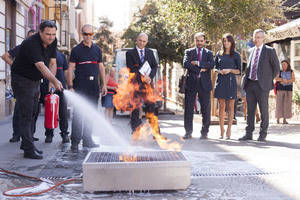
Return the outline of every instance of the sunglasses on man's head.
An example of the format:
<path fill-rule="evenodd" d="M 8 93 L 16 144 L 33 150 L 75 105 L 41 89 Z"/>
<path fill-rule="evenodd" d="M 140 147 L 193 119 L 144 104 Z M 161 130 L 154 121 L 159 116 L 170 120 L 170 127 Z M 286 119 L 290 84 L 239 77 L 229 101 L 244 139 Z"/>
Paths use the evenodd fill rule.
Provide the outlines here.
<path fill-rule="evenodd" d="M 82 34 L 85 36 L 93 36 L 93 33 L 89 33 L 83 32 Z"/>

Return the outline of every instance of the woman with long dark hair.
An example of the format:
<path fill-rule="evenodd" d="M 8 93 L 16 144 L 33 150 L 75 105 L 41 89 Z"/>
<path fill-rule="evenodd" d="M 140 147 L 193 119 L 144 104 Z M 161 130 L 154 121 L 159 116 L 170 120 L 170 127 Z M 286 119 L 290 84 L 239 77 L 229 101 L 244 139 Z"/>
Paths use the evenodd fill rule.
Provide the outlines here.
<path fill-rule="evenodd" d="M 241 73 L 241 58 L 239 53 L 235 51 L 235 42 L 233 36 L 230 34 L 225 34 L 222 39 L 223 50 L 217 53 L 215 60 L 215 69 L 217 70 L 218 74 L 217 80 L 216 80 L 214 97 L 218 99 L 219 107 L 219 113 L 220 135 L 220 139 L 223 139 L 224 135 L 224 116 L 226 104 L 227 101 L 228 119 L 228 125 L 226 133 L 226 139 L 230 139 L 231 133 L 231 128 L 233 119 L 234 111 L 234 103 L 237 96 L 237 86 L 236 75 Z"/>
<path fill-rule="evenodd" d="M 277 89 L 276 100 L 276 115 L 278 125 L 280 122 L 280 118 L 283 118 L 283 124 L 289 124 L 286 120 L 287 118 L 291 118 L 292 116 L 292 102 L 293 86 L 293 82 L 295 82 L 295 76 L 293 71 L 288 60 L 284 60 L 281 62 L 282 68 L 282 69 L 279 74 L 275 79 L 277 82 L 277 86 L 276 91 Z"/>

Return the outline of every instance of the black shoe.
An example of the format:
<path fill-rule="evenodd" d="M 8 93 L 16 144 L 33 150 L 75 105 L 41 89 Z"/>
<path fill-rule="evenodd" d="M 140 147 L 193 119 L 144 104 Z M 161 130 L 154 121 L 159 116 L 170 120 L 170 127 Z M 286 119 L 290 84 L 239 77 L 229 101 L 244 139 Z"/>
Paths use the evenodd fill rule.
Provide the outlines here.
<path fill-rule="evenodd" d="M 52 143 L 52 140 L 53 136 L 49 135 L 47 135 L 45 139 L 45 143 Z"/>
<path fill-rule="evenodd" d="M 259 136 L 257 140 L 258 141 L 262 142 L 266 142 L 266 137 L 263 136 Z"/>
<path fill-rule="evenodd" d="M 74 153 L 78 153 L 79 151 L 78 144 L 74 144 L 74 142 L 71 146 L 71 151 Z"/>
<path fill-rule="evenodd" d="M 67 134 L 63 134 L 61 135 L 62 139 L 62 143 L 70 143 L 70 140 L 68 135 Z"/>
<path fill-rule="evenodd" d="M 208 139 L 207 135 L 201 135 L 200 139 Z"/>
<path fill-rule="evenodd" d="M 83 147 L 91 148 L 95 148 L 101 146 L 99 144 L 93 143 L 89 143 L 87 144 L 83 143 Z"/>
<path fill-rule="evenodd" d="M 239 138 L 240 141 L 253 140 L 252 136 L 244 135 L 243 137 Z"/>
<path fill-rule="evenodd" d="M 20 137 L 18 136 L 13 136 L 9 141 L 9 142 L 14 143 L 15 142 L 19 142 L 20 141 Z"/>
<path fill-rule="evenodd" d="M 33 141 L 39 141 L 39 138 L 33 137 Z"/>
<path fill-rule="evenodd" d="M 43 151 L 39 150 L 38 150 L 36 147 L 34 151 L 39 154 L 43 154 Z"/>
<path fill-rule="evenodd" d="M 43 156 L 36 154 L 33 150 L 33 152 L 28 153 L 30 152 L 24 152 L 24 158 L 35 159 L 43 159 Z"/>
<path fill-rule="evenodd" d="M 186 135 L 182 138 L 185 139 L 191 139 L 192 138 L 192 134 L 184 134 Z"/>

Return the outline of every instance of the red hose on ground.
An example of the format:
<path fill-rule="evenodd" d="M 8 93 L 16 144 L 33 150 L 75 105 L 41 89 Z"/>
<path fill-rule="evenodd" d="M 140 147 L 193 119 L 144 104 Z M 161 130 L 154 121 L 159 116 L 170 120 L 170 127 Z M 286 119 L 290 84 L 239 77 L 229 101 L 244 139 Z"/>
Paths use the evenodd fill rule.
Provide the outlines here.
<path fill-rule="evenodd" d="M 18 194 L 6 194 L 9 192 L 13 190 L 27 188 L 33 187 L 38 185 L 39 184 L 28 186 L 19 187 L 11 189 L 8 190 L 3 192 L 3 195 L 13 197 L 31 196 L 39 195 L 43 193 L 45 193 L 63 184 L 74 181 L 82 181 L 82 179 L 80 178 L 74 178 L 70 179 L 64 180 L 60 182 L 59 182 L 53 186 L 47 189 L 43 190 L 39 192 L 32 193 Z M 41 179 L 36 177 L 29 176 L 14 172 L 8 171 L 9 170 L 0 169 L 0 172 L 3 172 L 9 174 L 16 175 L 18 176 L 27 178 L 42 182 L 45 182 Z"/>

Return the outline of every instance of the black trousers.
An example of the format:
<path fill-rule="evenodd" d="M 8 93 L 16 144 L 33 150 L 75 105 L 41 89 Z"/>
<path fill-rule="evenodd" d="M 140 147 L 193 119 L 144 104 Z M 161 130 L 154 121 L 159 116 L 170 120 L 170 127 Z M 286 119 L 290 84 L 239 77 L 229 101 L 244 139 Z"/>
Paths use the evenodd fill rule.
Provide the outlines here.
<path fill-rule="evenodd" d="M 17 102 L 17 100 L 14 108 L 13 117 L 12 123 L 13 133 L 13 137 L 21 137 L 20 132 L 19 122 L 18 117 L 18 110 L 19 104 Z"/>
<path fill-rule="evenodd" d="M 76 145 L 80 143 L 81 139 L 83 140 L 83 146 L 90 146 L 88 145 L 94 143 L 92 139 L 93 124 L 94 120 L 89 120 L 88 115 L 90 113 L 87 113 L 75 105 L 73 107 L 72 129 L 71 134 L 71 138 L 72 144 Z M 90 80 L 86 77 L 76 77 L 74 81 L 74 88 L 76 93 L 80 95 L 94 106 L 94 107 L 96 111 L 98 106 L 99 92 L 99 88 L 98 79 Z"/>
<path fill-rule="evenodd" d="M 76 108 L 76 105 L 74 105 L 73 108 L 72 128 L 71 136 L 71 140 L 73 144 L 79 144 L 82 138 L 83 142 L 83 146 L 87 146 L 92 143 L 94 143 L 92 139 L 93 123 L 93 121 L 89 119 L 86 115 L 88 115 L 88 113 L 82 113 L 82 109 Z M 86 97 L 87 100 L 94 105 L 96 111 L 98 104 L 98 97 Z"/>
<path fill-rule="evenodd" d="M 204 90 L 200 79 L 197 79 L 197 81 L 194 88 L 190 89 L 191 88 L 186 88 L 185 94 L 184 109 L 184 127 L 187 135 L 192 134 L 193 130 L 193 120 L 194 108 L 196 95 L 198 92 L 198 96 L 201 107 L 202 120 L 202 124 L 201 135 L 206 136 L 207 136 L 208 132 L 209 132 L 210 120 L 210 91 L 208 91 Z"/>
<path fill-rule="evenodd" d="M 148 115 L 146 114 L 150 114 L 153 113 L 157 118 L 158 114 L 159 113 L 155 112 L 155 102 L 153 102 L 147 101 L 147 98 L 146 98 L 148 94 L 146 90 L 146 85 L 147 83 L 142 82 L 141 77 L 141 76 L 138 72 L 135 76 L 135 78 L 130 81 L 134 84 L 139 84 L 139 91 L 135 91 L 134 96 L 135 99 L 141 100 L 143 101 L 145 106 L 145 112 L 147 117 Z M 131 114 L 131 118 L 130 125 L 131 123 L 132 132 L 134 132 L 138 126 L 142 125 L 142 121 L 139 117 L 139 108 L 137 108 L 133 110 Z M 159 131 L 159 126 L 158 128 L 158 133 Z M 149 119 L 147 120 L 151 120 L 153 119 Z"/>
<path fill-rule="evenodd" d="M 67 107 L 67 103 L 63 93 L 64 92 L 56 92 L 56 93 L 59 97 L 59 127 L 62 135 L 63 134 L 68 134 L 68 118 Z M 54 129 L 46 129 L 45 135 L 47 136 L 48 135 L 53 136 Z"/>
<path fill-rule="evenodd" d="M 12 82 L 11 82 L 15 97 L 16 97 L 16 102 L 17 112 L 16 110 L 17 123 L 19 127 L 19 132 L 22 138 L 21 148 L 26 152 L 33 152 L 35 148 L 33 141 L 33 133 L 35 130 L 35 119 L 37 115 L 38 106 L 39 86 L 40 85 L 39 81 L 34 81 L 24 77 L 16 74 L 12 74 Z"/>
<path fill-rule="evenodd" d="M 139 108 L 135 109 L 134 109 L 131 114 L 131 118 L 130 125 L 131 123 L 132 132 L 134 132 L 138 126 L 142 124 L 142 121 L 139 117 Z M 155 116 L 157 116 L 157 113 L 155 111 L 155 103 L 149 102 L 145 102 L 145 109 L 146 117 L 148 113 L 154 113 Z"/>
<path fill-rule="evenodd" d="M 255 114 L 257 105 L 258 103 L 261 115 L 261 121 L 259 134 L 263 137 L 266 137 L 269 124 L 269 114 L 268 107 L 269 91 L 264 90 L 263 91 L 259 85 L 258 81 L 254 81 L 248 80 L 246 90 L 245 88 L 246 93 L 247 107 L 247 118 L 246 135 L 252 137 L 253 132 L 255 128 Z"/>

